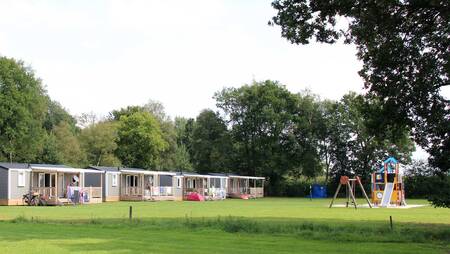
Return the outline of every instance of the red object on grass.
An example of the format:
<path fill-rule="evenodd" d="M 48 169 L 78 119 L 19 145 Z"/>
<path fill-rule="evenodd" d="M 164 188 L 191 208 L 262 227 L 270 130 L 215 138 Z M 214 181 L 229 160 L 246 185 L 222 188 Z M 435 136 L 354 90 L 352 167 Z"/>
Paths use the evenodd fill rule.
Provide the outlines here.
<path fill-rule="evenodd" d="M 243 194 L 239 197 L 242 199 L 247 200 L 249 199 L 249 195 L 245 194 Z"/>
<path fill-rule="evenodd" d="M 201 195 L 201 194 L 194 192 L 192 193 L 191 193 L 187 196 L 187 200 L 190 201 L 205 201 L 204 196 Z"/>

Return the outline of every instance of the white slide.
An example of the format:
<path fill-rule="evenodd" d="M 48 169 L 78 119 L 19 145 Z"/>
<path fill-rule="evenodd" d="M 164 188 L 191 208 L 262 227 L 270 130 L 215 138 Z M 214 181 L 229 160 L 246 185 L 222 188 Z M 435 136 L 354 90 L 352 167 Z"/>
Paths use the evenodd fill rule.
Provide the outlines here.
<path fill-rule="evenodd" d="M 392 183 L 387 183 L 385 187 L 384 194 L 382 198 L 381 205 L 383 207 L 387 207 L 390 203 L 393 190 L 394 184 Z"/>

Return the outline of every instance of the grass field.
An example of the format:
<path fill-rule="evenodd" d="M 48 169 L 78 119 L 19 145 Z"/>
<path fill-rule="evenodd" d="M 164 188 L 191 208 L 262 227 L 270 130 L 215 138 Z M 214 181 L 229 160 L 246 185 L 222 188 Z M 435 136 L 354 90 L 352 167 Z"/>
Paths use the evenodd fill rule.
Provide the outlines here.
<path fill-rule="evenodd" d="M 256 200 L 231 200 L 212 202 L 131 202 L 106 203 L 95 205 L 56 207 L 0 207 L 0 247 L 1 253 L 35 253 L 39 251 L 47 253 L 233 253 L 403 253 L 450 253 L 450 209 L 434 208 L 429 206 L 409 209 L 376 209 L 326 208 L 330 200 L 316 200 L 289 198 L 265 198 Z M 133 207 L 133 222 L 128 221 L 129 205 Z M 408 204 L 428 204 L 421 200 L 408 200 Z M 389 228 L 389 216 L 394 218 L 394 230 Z"/>

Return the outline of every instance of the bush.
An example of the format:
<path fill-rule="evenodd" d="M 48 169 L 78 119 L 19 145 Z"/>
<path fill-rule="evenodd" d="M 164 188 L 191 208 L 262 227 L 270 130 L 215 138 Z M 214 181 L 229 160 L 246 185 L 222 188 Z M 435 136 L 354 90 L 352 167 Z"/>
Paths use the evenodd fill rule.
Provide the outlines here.
<path fill-rule="evenodd" d="M 291 180 L 288 180 L 284 181 L 280 186 L 279 192 L 274 196 L 295 197 L 306 197 L 310 195 L 310 188 L 312 184 L 317 184 L 326 185 L 321 181 L 299 180 L 297 181 Z"/>
<path fill-rule="evenodd" d="M 405 191 L 406 198 L 421 198 L 430 199 L 434 195 L 436 195 L 438 190 L 450 185 L 450 177 L 442 178 L 438 176 L 409 176 L 404 178 Z"/>

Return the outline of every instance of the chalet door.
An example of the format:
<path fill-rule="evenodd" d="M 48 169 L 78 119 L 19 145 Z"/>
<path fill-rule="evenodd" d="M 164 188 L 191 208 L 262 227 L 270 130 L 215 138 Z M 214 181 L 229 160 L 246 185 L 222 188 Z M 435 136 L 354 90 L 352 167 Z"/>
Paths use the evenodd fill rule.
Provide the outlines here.
<path fill-rule="evenodd" d="M 137 194 L 138 188 L 136 188 L 140 185 L 138 181 L 138 176 L 134 175 L 127 175 L 126 178 L 126 186 L 125 191 L 127 195 L 133 195 Z"/>
<path fill-rule="evenodd" d="M 62 197 L 61 198 L 65 197 L 66 191 L 64 175 L 64 173 L 59 173 L 57 176 L 58 190 L 57 188 L 58 197 Z"/>
<path fill-rule="evenodd" d="M 56 185 L 56 178 L 57 174 L 55 173 L 56 174 L 51 174 L 50 181 L 50 185 L 51 187 L 55 187 Z"/>
<path fill-rule="evenodd" d="M 130 175 L 126 175 L 126 179 L 125 183 L 126 181 L 125 190 L 126 195 L 129 195 L 129 190 L 131 183 L 130 185 L 131 181 L 131 177 Z"/>
<path fill-rule="evenodd" d="M 39 173 L 38 176 L 38 187 L 41 188 L 45 187 L 45 173 Z"/>
<path fill-rule="evenodd" d="M 40 190 L 40 193 L 46 196 L 51 197 L 55 196 L 56 194 L 56 190 L 54 190 L 56 185 L 57 174 L 55 173 L 49 174 L 51 173 L 39 173 L 38 176 L 38 186 Z"/>

